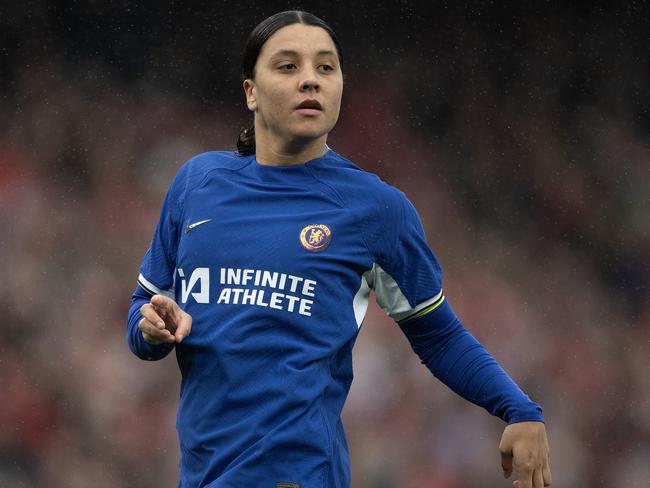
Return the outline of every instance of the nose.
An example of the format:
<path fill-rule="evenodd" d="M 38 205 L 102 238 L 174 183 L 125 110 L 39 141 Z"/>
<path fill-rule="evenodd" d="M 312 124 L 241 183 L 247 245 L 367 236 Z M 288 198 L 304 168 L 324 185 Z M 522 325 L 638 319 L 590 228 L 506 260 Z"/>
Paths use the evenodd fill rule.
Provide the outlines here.
<path fill-rule="evenodd" d="M 313 70 L 307 70 L 304 77 L 300 83 L 300 91 L 304 92 L 311 91 L 318 91 L 320 87 L 318 80 Z"/>

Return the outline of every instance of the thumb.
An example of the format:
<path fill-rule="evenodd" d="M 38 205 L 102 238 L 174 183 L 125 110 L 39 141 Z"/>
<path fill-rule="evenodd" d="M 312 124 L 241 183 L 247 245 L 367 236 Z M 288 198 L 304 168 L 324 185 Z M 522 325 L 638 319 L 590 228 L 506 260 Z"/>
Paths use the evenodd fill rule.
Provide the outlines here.
<path fill-rule="evenodd" d="M 192 316 L 182 310 L 178 306 L 177 323 L 177 328 L 174 335 L 177 342 L 179 343 L 186 337 L 190 334 L 192 322 Z"/>
<path fill-rule="evenodd" d="M 509 478 L 513 471 L 513 458 L 512 451 L 508 451 L 500 450 L 501 458 L 501 465 L 503 470 L 503 474 L 505 478 Z"/>

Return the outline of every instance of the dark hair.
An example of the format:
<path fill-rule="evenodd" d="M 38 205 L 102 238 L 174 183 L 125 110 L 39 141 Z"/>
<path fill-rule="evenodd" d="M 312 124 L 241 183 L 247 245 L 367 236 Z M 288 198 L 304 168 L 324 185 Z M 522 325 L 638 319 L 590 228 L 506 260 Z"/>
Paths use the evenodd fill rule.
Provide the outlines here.
<path fill-rule="evenodd" d="M 242 80 L 255 78 L 255 66 L 261 50 L 263 46 L 270 37 L 281 28 L 294 24 L 301 24 L 323 28 L 330 36 L 335 45 L 340 63 L 342 56 L 341 47 L 336 35 L 329 25 L 316 16 L 308 12 L 296 10 L 290 10 L 277 13 L 269 17 L 257 25 L 250 34 L 244 50 L 242 68 Z M 256 152 L 254 126 L 240 131 L 237 143 L 237 148 L 240 155 L 250 155 Z"/>

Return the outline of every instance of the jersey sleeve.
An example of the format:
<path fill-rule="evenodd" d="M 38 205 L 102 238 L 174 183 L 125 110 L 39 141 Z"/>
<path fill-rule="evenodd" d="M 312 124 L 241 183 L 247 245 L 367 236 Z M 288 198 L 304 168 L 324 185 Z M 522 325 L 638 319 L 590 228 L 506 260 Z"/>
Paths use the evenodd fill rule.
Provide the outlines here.
<path fill-rule="evenodd" d="M 528 421 L 544 421 L 543 411 L 540 405 L 531 400 L 519 387 L 485 348 L 465 328 L 451 308 L 447 299 L 431 313 L 420 315 L 408 321 L 399 323 L 401 328 L 416 353 L 433 374 L 454 392 L 510 424 Z"/>
<path fill-rule="evenodd" d="M 421 221 L 414 207 L 403 193 L 390 186 L 379 218 L 380 225 L 367 240 L 375 262 L 370 273 L 370 285 L 375 291 L 377 302 L 396 322 L 401 323 L 435 310 L 444 300 L 441 284 L 442 272 L 438 261 L 428 245 Z"/>
<path fill-rule="evenodd" d="M 544 420 L 542 408 L 523 392 L 489 353 L 464 327 L 451 308 L 442 291 L 442 273 L 439 263 L 428 245 L 420 219 L 414 207 L 400 191 L 390 187 L 392 192 L 380 208 L 380 224 L 367 239 L 375 261 L 372 270 L 368 273 L 379 304 L 400 326 L 414 350 L 432 373 L 456 393 L 509 423 Z"/>
<path fill-rule="evenodd" d="M 150 246 L 145 255 L 141 264 L 138 279 L 138 286 L 149 295 L 162 294 L 174 299 L 174 282 L 177 248 L 181 230 L 183 205 L 185 196 L 188 165 L 184 165 L 179 171 L 167 192 L 161 210 L 159 219 Z"/>
<path fill-rule="evenodd" d="M 162 294 L 174 299 L 174 280 L 176 261 L 177 247 L 181 230 L 183 206 L 187 184 L 188 165 L 186 163 L 180 170 L 171 185 L 164 199 L 159 218 L 150 246 L 143 259 L 128 314 L 126 335 L 128 344 L 133 353 L 144 360 L 157 360 L 166 356 L 174 348 L 173 344 L 151 345 L 145 341 L 138 327 L 141 317 L 140 308 L 143 304 L 148 303 L 151 297 L 156 294 Z"/>

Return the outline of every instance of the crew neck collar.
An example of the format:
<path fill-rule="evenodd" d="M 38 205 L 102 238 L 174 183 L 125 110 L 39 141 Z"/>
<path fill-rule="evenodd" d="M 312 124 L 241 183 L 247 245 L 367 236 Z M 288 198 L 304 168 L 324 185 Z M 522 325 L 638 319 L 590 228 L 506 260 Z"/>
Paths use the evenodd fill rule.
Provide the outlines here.
<path fill-rule="evenodd" d="M 262 164 L 257 161 L 255 155 L 251 156 L 251 161 L 246 171 L 255 179 L 267 183 L 283 184 L 294 183 L 313 179 L 313 175 L 312 170 L 317 167 L 330 157 L 332 150 L 327 146 L 325 153 L 321 156 L 300 164 L 279 166 Z"/>
<path fill-rule="evenodd" d="M 257 161 L 256 155 L 253 155 L 252 163 L 264 171 L 268 171 L 273 172 L 273 171 L 282 172 L 291 172 L 304 171 L 307 167 L 317 165 L 321 160 L 325 159 L 329 156 L 332 151 L 330 147 L 326 145 L 326 148 L 324 154 L 316 158 L 310 160 L 304 163 L 295 164 L 289 165 L 273 165 L 261 163 Z"/>

